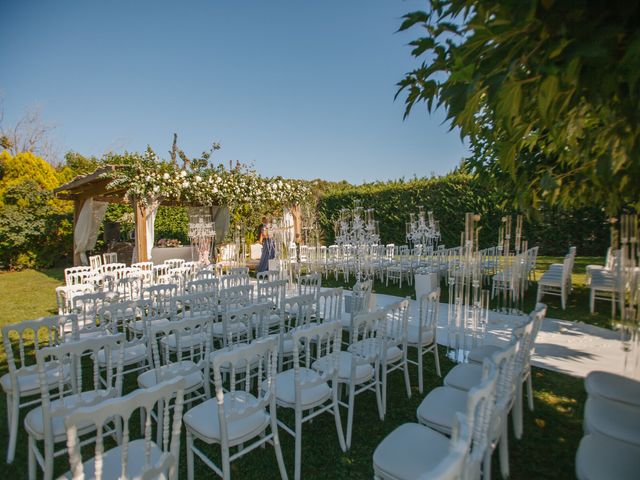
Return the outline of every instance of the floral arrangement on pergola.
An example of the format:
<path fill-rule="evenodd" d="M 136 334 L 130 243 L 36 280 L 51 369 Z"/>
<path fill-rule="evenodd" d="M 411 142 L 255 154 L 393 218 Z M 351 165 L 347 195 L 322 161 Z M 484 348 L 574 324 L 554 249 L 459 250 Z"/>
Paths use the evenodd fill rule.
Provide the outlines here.
<path fill-rule="evenodd" d="M 106 189 L 125 191 L 125 199 L 137 198 L 146 206 L 152 201 L 171 202 L 194 205 L 216 205 L 262 207 L 266 205 L 273 209 L 295 205 L 307 198 L 310 192 L 304 182 L 280 177 L 262 177 L 254 170 L 239 163 L 227 169 L 221 164 L 213 166 L 199 160 L 187 162 L 180 167 L 175 161 L 161 161 L 152 149 L 148 148 L 143 154 L 127 154 L 119 156 L 120 160 L 108 162 L 119 168 L 104 173 L 102 177 L 110 179 Z"/>
<path fill-rule="evenodd" d="M 147 224 L 150 217 L 152 226 L 158 204 L 198 207 L 227 207 L 231 211 L 242 211 L 248 209 L 269 209 L 273 211 L 295 207 L 304 201 L 311 193 L 303 181 L 286 179 L 279 177 L 261 177 L 255 170 L 237 162 L 226 168 L 223 164 L 212 165 L 209 160 L 213 151 L 221 148 L 215 143 L 211 151 L 203 153 L 200 158 L 188 159 L 181 150 L 177 150 L 175 136 L 170 160 L 163 160 L 149 147 L 142 153 L 106 154 L 101 161 L 102 166 L 92 174 L 80 177 L 54 190 L 56 197 L 74 201 L 74 263 L 83 262 L 82 256 L 88 245 L 95 244 L 95 232 L 97 219 L 103 217 L 107 202 L 126 203 L 133 205 L 136 228 L 136 257 L 138 261 L 146 261 L 149 255 L 147 246 Z M 86 235 L 78 242 L 77 227 L 80 220 L 83 225 L 88 223 L 92 225 L 90 240 Z M 177 164 L 176 153 L 183 160 L 182 165 Z"/>

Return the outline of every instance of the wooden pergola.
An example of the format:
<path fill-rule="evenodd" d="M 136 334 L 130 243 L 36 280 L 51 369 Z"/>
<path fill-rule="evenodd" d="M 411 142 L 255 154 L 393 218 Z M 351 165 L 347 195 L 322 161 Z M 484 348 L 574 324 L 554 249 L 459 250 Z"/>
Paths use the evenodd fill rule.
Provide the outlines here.
<path fill-rule="evenodd" d="M 55 189 L 54 194 L 58 199 L 74 201 L 74 213 L 73 220 L 74 234 L 80 211 L 89 197 L 101 202 L 127 204 L 131 203 L 134 213 L 136 245 L 136 257 L 138 262 L 148 261 L 147 248 L 147 239 L 146 222 L 148 214 L 145 204 L 135 197 L 130 202 L 125 199 L 126 189 L 106 189 L 111 180 L 106 174 L 114 172 L 120 167 L 116 166 L 104 166 L 90 174 L 79 176 L 67 183 Z M 162 205 L 181 206 L 200 206 L 172 201 L 163 201 Z M 80 252 L 76 252 L 74 243 L 74 265 L 81 265 Z"/>
<path fill-rule="evenodd" d="M 107 189 L 108 184 L 112 181 L 108 174 L 116 171 L 121 167 L 110 165 L 99 168 L 92 173 L 74 178 L 73 180 L 53 190 L 56 197 L 63 200 L 69 200 L 74 202 L 73 228 L 75 239 L 75 231 L 79 215 L 86 201 L 91 198 L 96 201 L 111 203 L 131 204 L 134 212 L 136 247 L 136 257 L 138 262 L 148 261 L 147 237 L 146 222 L 148 215 L 148 209 L 140 199 L 134 197 L 129 201 L 125 200 L 126 189 Z M 301 225 L 300 210 L 297 206 L 292 209 L 296 241 L 300 240 Z M 191 203 L 166 200 L 162 200 L 160 204 L 170 206 L 195 207 L 203 206 Z M 74 243 L 74 265 L 82 265 L 80 253 L 75 251 L 75 240 Z"/>

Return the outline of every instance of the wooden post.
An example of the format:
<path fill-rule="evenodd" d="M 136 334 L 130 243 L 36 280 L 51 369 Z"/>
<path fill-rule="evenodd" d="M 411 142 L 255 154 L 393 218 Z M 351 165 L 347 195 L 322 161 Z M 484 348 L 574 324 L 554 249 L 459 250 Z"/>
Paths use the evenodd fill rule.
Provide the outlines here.
<path fill-rule="evenodd" d="M 294 238 L 296 243 L 301 244 L 303 240 L 302 235 L 302 222 L 300 205 L 296 204 L 291 209 L 291 213 L 293 217 L 294 229 Z"/>
<path fill-rule="evenodd" d="M 87 199 L 88 198 L 78 198 L 74 200 L 73 230 L 73 239 L 72 244 L 73 262 L 74 266 L 81 266 L 82 262 L 80 252 L 76 252 L 75 244 L 76 230 L 78 219 L 81 211 Z"/>
<path fill-rule="evenodd" d="M 148 261 L 147 252 L 147 245 L 146 224 L 147 214 L 145 206 L 136 198 L 133 202 L 134 206 L 135 220 L 135 232 L 136 240 L 135 245 L 137 256 L 137 262 L 144 262 Z"/>

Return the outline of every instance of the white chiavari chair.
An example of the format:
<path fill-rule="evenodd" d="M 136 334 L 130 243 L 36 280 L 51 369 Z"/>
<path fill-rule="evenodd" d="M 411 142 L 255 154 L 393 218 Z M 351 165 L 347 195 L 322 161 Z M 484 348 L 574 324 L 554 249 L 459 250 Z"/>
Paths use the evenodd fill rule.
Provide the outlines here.
<path fill-rule="evenodd" d="M 66 342 L 53 347 L 46 347 L 36 352 L 42 402 L 41 405 L 31 410 L 25 418 L 24 425 L 28 435 L 28 457 L 29 479 L 35 479 L 38 466 L 44 471 L 44 480 L 52 480 L 53 474 L 54 458 L 65 453 L 64 447 L 56 449 L 56 445 L 66 441 L 64 418 L 80 408 L 94 405 L 121 395 L 122 387 L 122 366 L 124 351 L 124 334 L 117 335 L 104 335 L 71 342 Z M 58 380 L 57 395 L 52 398 L 50 385 L 46 378 L 51 365 L 55 365 Z M 101 380 L 97 355 L 103 349 L 106 353 L 106 387 Z M 95 431 L 95 427 L 89 424 L 79 427 L 79 434 L 84 436 Z M 70 369 L 69 388 L 65 386 L 65 368 Z M 81 446 L 94 442 L 93 437 L 82 441 Z M 38 446 L 39 441 L 43 443 L 43 452 Z"/>
<path fill-rule="evenodd" d="M 277 341 L 272 337 L 233 349 L 219 352 L 212 360 L 216 397 L 193 408 L 186 413 L 184 419 L 187 432 L 187 471 L 189 480 L 194 480 L 194 454 L 218 475 L 227 480 L 231 478 L 230 463 L 259 446 L 269 443 L 274 446 L 280 474 L 284 480 L 287 476 L 279 441 L 276 411 L 276 383 L 274 379 L 277 372 Z M 216 465 L 205 452 L 198 448 L 197 443 L 220 444 L 222 462 L 221 466 Z M 257 382 L 253 381 L 257 375 Z"/>
<path fill-rule="evenodd" d="M 80 408 L 65 418 L 70 469 L 65 478 L 99 478 L 104 480 L 141 479 L 173 480 L 178 478 L 178 460 L 180 452 L 180 438 L 182 419 L 184 380 L 176 378 L 145 390 L 137 390 L 125 396 L 108 400 L 96 405 Z M 83 462 L 80 437 L 79 433 L 89 425 L 97 432 L 93 457 Z M 117 445 L 105 452 L 105 429 L 115 420 L 122 423 L 122 433 L 117 440 Z M 157 443 L 152 439 L 153 425 L 151 412 L 163 404 L 165 411 L 163 416 L 165 422 L 156 426 L 163 442 Z M 138 411 L 141 416 L 142 438 L 131 440 L 132 421 Z M 171 426 L 169 421 L 170 415 L 169 406 L 172 400 L 175 404 Z"/>
<path fill-rule="evenodd" d="M 57 369 L 55 364 L 45 364 L 45 382 L 39 378 L 35 357 L 37 351 L 48 346 L 55 346 L 65 341 L 64 332 L 69 331 L 78 323 L 73 314 L 34 319 L 2 327 L 2 339 L 8 368 L 8 372 L 0 377 L 0 384 L 6 395 L 7 423 L 9 434 L 7 453 L 7 463 L 12 464 L 15 454 L 20 409 L 40 404 L 41 384 L 46 384 L 50 389 L 54 390 L 58 388 L 59 381 L 58 374 L 63 376 L 63 385 L 69 380 L 70 370 L 68 364 L 64 367 L 61 374 Z"/>

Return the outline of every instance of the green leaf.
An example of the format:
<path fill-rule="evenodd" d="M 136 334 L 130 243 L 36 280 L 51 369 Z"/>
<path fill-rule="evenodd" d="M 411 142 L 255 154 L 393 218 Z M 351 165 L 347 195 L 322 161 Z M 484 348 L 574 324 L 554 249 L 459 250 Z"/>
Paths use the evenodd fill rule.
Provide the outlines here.
<path fill-rule="evenodd" d="M 538 109 L 543 118 L 547 119 L 547 113 L 552 102 L 555 98 L 558 91 L 558 78 L 554 75 L 550 75 L 544 79 L 538 91 Z"/>

